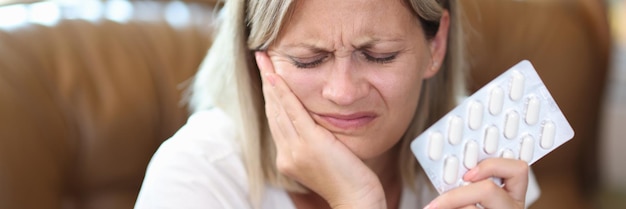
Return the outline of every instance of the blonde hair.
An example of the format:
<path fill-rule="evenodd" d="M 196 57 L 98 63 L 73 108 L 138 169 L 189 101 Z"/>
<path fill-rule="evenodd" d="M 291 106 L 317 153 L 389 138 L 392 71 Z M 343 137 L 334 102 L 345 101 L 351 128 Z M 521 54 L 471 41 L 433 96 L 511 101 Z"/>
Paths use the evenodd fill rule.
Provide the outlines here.
<path fill-rule="evenodd" d="M 241 146 L 241 153 L 247 170 L 251 202 L 258 204 L 260 200 L 264 186 L 268 184 L 284 188 L 290 191 L 301 191 L 301 187 L 294 181 L 280 174 L 276 169 L 275 160 L 276 152 L 266 120 L 259 72 L 253 54 L 254 50 L 264 50 L 276 39 L 284 22 L 290 14 L 293 0 L 251 0 L 247 1 L 237 0 L 228 0 L 222 9 L 221 24 L 209 52 L 196 76 L 191 89 L 190 106 L 193 111 L 217 107 L 225 111 L 237 126 L 239 135 L 238 142 Z M 415 178 L 422 171 L 409 148 L 410 142 L 428 126 L 456 105 L 458 97 L 465 95 L 465 82 L 461 30 L 456 0 L 438 2 L 437 0 L 407 0 L 407 7 L 411 8 L 422 24 L 427 39 L 432 38 L 437 31 L 440 19 L 444 10 L 450 10 L 451 20 L 447 53 L 440 70 L 436 75 L 424 82 L 419 103 L 413 120 L 398 145 L 400 149 L 399 169 L 405 184 L 415 185 Z"/>

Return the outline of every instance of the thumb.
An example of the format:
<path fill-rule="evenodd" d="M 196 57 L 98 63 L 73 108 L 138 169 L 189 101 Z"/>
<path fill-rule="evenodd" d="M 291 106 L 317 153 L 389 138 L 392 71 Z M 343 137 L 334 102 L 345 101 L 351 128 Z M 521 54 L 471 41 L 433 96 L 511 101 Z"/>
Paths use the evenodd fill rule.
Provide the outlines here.
<path fill-rule="evenodd" d="M 266 51 L 258 51 L 256 53 L 255 51 L 255 56 L 256 62 L 262 76 L 267 76 L 267 74 L 272 74 L 274 73 L 274 69 L 272 64 Z"/>

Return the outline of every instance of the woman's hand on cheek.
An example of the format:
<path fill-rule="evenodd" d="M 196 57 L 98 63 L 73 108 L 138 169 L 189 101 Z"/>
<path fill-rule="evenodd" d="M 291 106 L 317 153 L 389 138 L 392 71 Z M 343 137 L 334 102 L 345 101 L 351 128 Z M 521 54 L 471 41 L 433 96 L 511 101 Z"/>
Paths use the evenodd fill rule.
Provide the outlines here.
<path fill-rule="evenodd" d="M 528 182 L 528 174 L 529 170 L 528 165 L 525 161 L 519 160 L 499 158 L 490 158 L 482 161 L 475 167 L 467 172 L 463 177 L 466 182 L 473 182 L 468 185 L 451 190 L 439 196 L 424 208 L 433 209 L 472 208 L 480 208 L 475 205 L 479 204 L 484 208 L 500 208 L 521 209 L 525 208 L 525 199 Z M 500 187 L 489 178 L 496 177 L 502 178 L 504 186 Z"/>
<path fill-rule="evenodd" d="M 265 101 L 265 111 L 274 142 L 277 147 L 277 155 L 276 164 L 279 172 L 296 180 L 321 196 L 334 208 L 386 208 L 386 203 L 382 186 L 376 175 L 355 155 L 329 131 L 315 123 L 302 104 L 279 75 L 274 72 L 273 66 L 266 52 L 256 52 L 255 56 L 263 82 L 263 90 Z"/>

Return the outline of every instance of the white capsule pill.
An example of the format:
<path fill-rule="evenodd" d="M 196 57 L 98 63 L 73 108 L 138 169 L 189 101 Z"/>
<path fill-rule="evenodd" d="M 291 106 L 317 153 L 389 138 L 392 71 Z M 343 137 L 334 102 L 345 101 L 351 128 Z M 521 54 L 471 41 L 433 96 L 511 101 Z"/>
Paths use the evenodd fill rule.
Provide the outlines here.
<path fill-rule="evenodd" d="M 444 181 L 448 184 L 452 184 L 456 182 L 458 173 L 459 166 L 459 162 L 458 158 L 454 156 L 449 156 L 451 157 L 447 157 L 444 163 L 444 170 L 443 177 Z"/>
<path fill-rule="evenodd" d="M 496 115 L 500 113 L 502 109 L 503 105 L 504 96 L 504 92 L 501 87 L 496 86 L 495 88 L 491 90 L 491 92 L 489 100 L 489 110 L 492 115 Z"/>
<path fill-rule="evenodd" d="M 461 142 L 462 138 L 463 130 L 463 121 L 460 117 L 454 116 L 453 116 L 450 121 L 448 132 L 448 139 L 450 144 L 455 145 Z"/>
<path fill-rule="evenodd" d="M 513 139 L 517 134 L 519 126 L 519 115 L 516 111 L 512 111 L 507 114 L 505 122 L 504 134 L 507 139 Z"/>
<path fill-rule="evenodd" d="M 484 137 L 484 148 L 483 146 L 484 151 L 488 154 L 492 154 L 496 152 L 498 147 L 498 139 L 499 131 L 495 126 L 491 126 L 486 129 Z"/>
<path fill-rule="evenodd" d="M 512 76 L 511 84 L 511 88 L 509 94 L 510 98 L 515 101 L 520 99 L 522 97 L 524 90 L 524 85 L 525 79 L 523 75 L 517 71 L 513 71 Z"/>
<path fill-rule="evenodd" d="M 442 134 L 438 132 L 435 132 L 430 135 L 429 139 L 428 152 L 428 156 L 433 160 L 438 160 L 442 157 L 444 144 L 444 138 Z"/>
<path fill-rule="evenodd" d="M 534 140 L 532 136 L 528 135 L 525 135 L 527 136 L 524 136 L 521 143 L 520 154 L 520 160 L 523 160 L 530 163 L 531 159 L 532 160 L 534 149 Z"/>
<path fill-rule="evenodd" d="M 507 149 L 503 151 L 501 155 L 502 158 L 513 159 L 515 159 L 515 155 L 513 151 L 509 149 Z"/>
<path fill-rule="evenodd" d="M 470 105 L 469 114 L 468 112 L 469 127 L 474 130 L 480 128 L 481 124 L 482 124 L 483 114 L 483 104 L 477 101 L 472 101 Z"/>
<path fill-rule="evenodd" d="M 551 148 L 553 146 L 555 137 L 556 129 L 554 122 L 548 121 L 544 124 L 541 136 L 541 140 L 540 144 L 542 148 L 547 149 Z"/>
<path fill-rule="evenodd" d="M 537 123 L 539 118 L 540 108 L 540 101 L 539 99 L 535 97 L 531 97 L 528 102 L 526 110 L 526 115 L 525 120 L 528 125 L 533 125 Z"/>
<path fill-rule="evenodd" d="M 467 143 L 465 147 L 463 160 L 466 168 L 470 169 L 476 166 L 478 159 L 479 149 L 478 144 L 474 141 L 472 140 Z"/>

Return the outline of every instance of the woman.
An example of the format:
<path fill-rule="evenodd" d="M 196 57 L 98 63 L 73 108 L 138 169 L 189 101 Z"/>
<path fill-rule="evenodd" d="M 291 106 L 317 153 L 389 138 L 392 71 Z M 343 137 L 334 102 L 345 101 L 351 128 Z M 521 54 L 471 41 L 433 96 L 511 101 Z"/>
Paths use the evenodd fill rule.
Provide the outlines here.
<path fill-rule="evenodd" d="M 456 0 L 376 0 L 238 1 L 226 1 L 223 13 L 224 19 L 206 61 L 196 77 L 191 103 L 196 110 L 186 125 L 160 147 L 150 164 L 135 208 L 419 208 L 477 208 L 477 203 L 487 208 L 524 208 L 524 197 L 527 185 L 528 165 L 520 160 L 500 159 L 485 160 L 465 174 L 464 180 L 475 183 L 449 191 L 438 198 L 409 150 L 409 144 L 418 134 L 453 107 L 457 98 L 463 96 L 463 77 Z M 504 178 L 505 186 L 499 187 L 488 179 L 493 176 Z"/>

